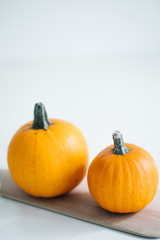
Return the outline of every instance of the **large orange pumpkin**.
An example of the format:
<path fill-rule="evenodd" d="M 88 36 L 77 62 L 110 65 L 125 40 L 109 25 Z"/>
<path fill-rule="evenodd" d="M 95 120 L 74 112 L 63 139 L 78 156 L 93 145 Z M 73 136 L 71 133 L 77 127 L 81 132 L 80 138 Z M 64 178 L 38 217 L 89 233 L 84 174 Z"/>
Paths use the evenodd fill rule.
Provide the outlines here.
<path fill-rule="evenodd" d="M 155 195 L 157 191 L 158 185 L 158 180 L 159 176 L 157 167 L 155 162 L 149 153 L 143 149 L 135 145 L 126 143 L 124 144 L 122 136 L 120 132 L 116 131 L 113 134 L 114 145 L 108 147 L 98 154 L 91 164 L 88 171 L 88 184 L 90 192 L 94 200 L 103 208 L 109 211 L 113 212 L 122 213 L 126 213 L 135 212 L 143 208 L 151 202 Z"/>
<path fill-rule="evenodd" d="M 53 119 L 48 120 L 46 111 L 44 106 L 41 102 L 35 105 L 34 114 L 34 121 L 26 124 L 19 129 L 10 142 L 8 150 L 8 164 L 11 175 L 16 184 L 22 189 L 29 194 L 40 197 L 54 197 L 69 192 L 79 184 L 85 175 L 88 163 L 88 151 L 86 142 L 82 134 L 78 128 L 72 124 L 63 120 Z"/>

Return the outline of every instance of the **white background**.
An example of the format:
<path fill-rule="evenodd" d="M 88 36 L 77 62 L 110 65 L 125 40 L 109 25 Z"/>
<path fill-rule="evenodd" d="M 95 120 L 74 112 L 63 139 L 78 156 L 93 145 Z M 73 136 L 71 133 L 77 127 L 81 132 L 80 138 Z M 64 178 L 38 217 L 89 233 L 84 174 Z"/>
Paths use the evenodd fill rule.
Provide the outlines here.
<path fill-rule="evenodd" d="M 0 106 L 1 113 L 0 136 L 0 168 L 7 168 L 7 149 L 10 139 L 20 126 L 33 119 L 33 112 L 34 104 L 40 101 L 45 104 L 49 117 L 67 120 L 78 126 L 86 138 L 89 147 L 90 161 L 104 148 L 112 143 L 112 132 L 117 129 L 122 132 L 126 142 L 134 143 L 148 150 L 155 160 L 160 171 L 160 37 L 160 0 L 151 0 L 114 0 L 110 1 L 96 0 L 91 1 L 87 0 L 32 1 L 2 0 L 0 4 Z M 111 234 L 112 238 L 120 235 L 110 230 L 105 230 L 105 234 L 101 233 L 105 229 L 93 225 L 91 228 L 98 229 L 105 240 L 107 234 Z M 5 201 L 5 204 L 9 204 L 16 209 L 20 209 L 20 205 L 13 206 Z M 66 217 L 61 217 L 61 222 L 67 222 Z M 72 228 L 70 227 L 69 237 L 72 237 Z M 24 206 L 20 220 L 25 214 Z M 27 226 L 32 226 L 30 217 Z M 14 230 L 15 237 L 21 236 Z M 56 236 L 62 238 L 61 231 Z M 81 239 L 77 231 L 77 239 Z M 44 236 L 41 231 L 39 238 Z M 72 220 L 72 225 L 78 220 Z M 6 239 L 8 235 L 4 232 Z M 84 227 L 86 223 L 81 223 Z M 90 232 L 88 236 L 92 237 Z"/>

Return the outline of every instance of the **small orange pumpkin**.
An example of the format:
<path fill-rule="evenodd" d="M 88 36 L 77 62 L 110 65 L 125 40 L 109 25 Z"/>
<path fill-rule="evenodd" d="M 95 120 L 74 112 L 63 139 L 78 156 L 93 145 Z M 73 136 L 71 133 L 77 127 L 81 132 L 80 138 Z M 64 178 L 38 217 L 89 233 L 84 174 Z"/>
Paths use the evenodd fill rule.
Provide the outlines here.
<path fill-rule="evenodd" d="M 11 175 L 16 184 L 27 193 L 39 197 L 54 197 L 69 192 L 79 184 L 85 175 L 88 163 L 88 151 L 85 139 L 79 129 L 71 123 L 62 120 L 54 119 L 50 119 L 48 120 L 46 111 L 44 106 L 41 102 L 35 105 L 34 114 L 34 121 L 26 124 L 19 129 L 10 142 L 8 150 L 8 164 Z"/>
<path fill-rule="evenodd" d="M 94 200 L 103 208 L 111 212 L 124 213 L 136 212 L 143 208 L 151 202 L 155 195 L 157 191 L 158 185 L 158 180 L 159 176 L 157 167 L 155 162 L 149 153 L 143 149 L 135 145 L 126 143 L 124 144 L 122 136 L 120 132 L 116 131 L 113 133 L 114 147 L 113 145 L 106 148 L 98 154 L 91 164 L 88 171 L 88 186 L 91 194 Z"/>

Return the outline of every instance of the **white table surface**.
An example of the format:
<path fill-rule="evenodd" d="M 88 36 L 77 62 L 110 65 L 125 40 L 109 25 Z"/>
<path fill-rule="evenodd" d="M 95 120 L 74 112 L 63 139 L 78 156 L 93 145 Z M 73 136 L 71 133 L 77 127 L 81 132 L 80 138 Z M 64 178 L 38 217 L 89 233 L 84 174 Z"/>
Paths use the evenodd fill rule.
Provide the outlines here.
<path fill-rule="evenodd" d="M 146 239 L 140 237 L 125 233 L 103 227 L 90 223 L 62 215 L 25 204 L 1 197 L 0 198 L 0 239 L 5 240 L 15 239 L 18 240 L 29 240 L 36 239 L 40 240 L 45 239 L 45 240 L 54 239 L 80 239 L 95 240 L 99 239 L 103 240 L 110 239 L 114 240 L 115 239 Z"/>

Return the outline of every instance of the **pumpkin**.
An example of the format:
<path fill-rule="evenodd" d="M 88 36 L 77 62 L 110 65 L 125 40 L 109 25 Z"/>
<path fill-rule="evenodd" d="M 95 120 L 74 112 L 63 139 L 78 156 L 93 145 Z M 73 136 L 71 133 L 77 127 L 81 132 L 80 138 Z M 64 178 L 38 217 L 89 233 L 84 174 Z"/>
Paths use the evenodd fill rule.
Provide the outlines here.
<path fill-rule="evenodd" d="M 19 129 L 10 142 L 8 149 L 8 162 L 9 170 L 13 179 L 18 186 L 27 193 L 37 197 L 55 197 L 69 192 L 79 184 L 85 175 L 88 163 L 88 153 L 87 144 L 84 137 L 79 129 L 72 124 L 66 121 L 55 119 L 48 119 L 44 105 L 41 103 L 36 103 L 34 110 L 34 120 L 26 124 Z"/>
<path fill-rule="evenodd" d="M 91 194 L 94 200 L 103 208 L 111 212 L 123 213 L 127 213 L 136 212 L 140 210 L 150 203 L 154 197 L 157 191 L 158 185 L 158 181 L 159 177 L 158 170 L 156 164 L 154 160 L 148 152 L 141 148 L 137 146 L 132 144 L 124 143 L 121 132 L 115 131 L 113 134 L 113 138 L 114 144 L 106 148 L 97 155 L 89 167 L 87 179 L 88 179 L 88 186 Z"/>

